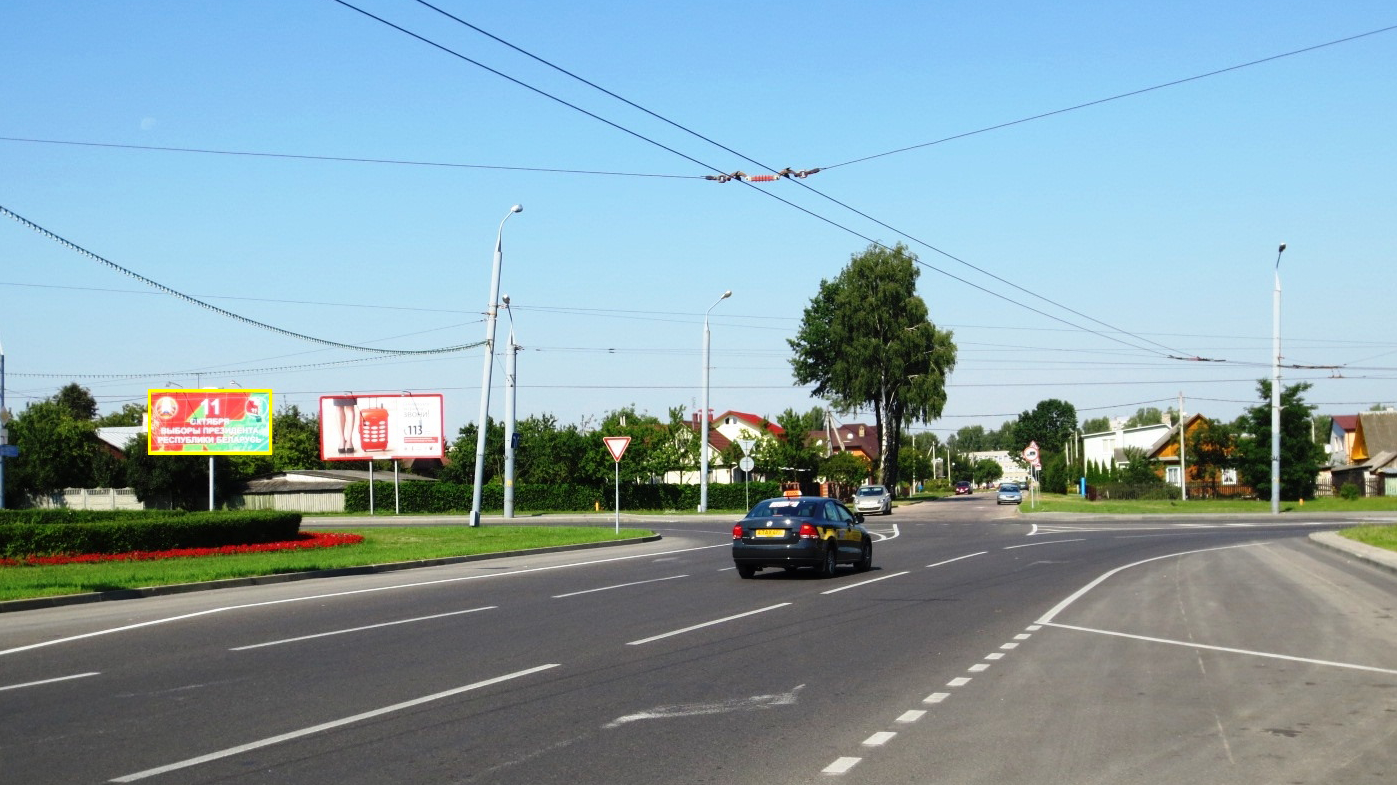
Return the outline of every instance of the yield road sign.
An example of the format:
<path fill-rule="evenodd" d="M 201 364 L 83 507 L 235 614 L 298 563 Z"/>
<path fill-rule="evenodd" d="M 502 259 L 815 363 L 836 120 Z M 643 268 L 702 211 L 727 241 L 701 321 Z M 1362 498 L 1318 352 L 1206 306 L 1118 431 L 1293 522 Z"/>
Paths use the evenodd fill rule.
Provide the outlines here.
<path fill-rule="evenodd" d="M 619 463 L 631 440 L 630 436 L 621 436 L 617 437 L 603 437 L 603 441 L 611 454 L 615 462 Z"/>
<path fill-rule="evenodd" d="M 737 441 L 742 451 L 744 456 L 750 455 L 755 444 L 755 439 L 738 439 Z"/>

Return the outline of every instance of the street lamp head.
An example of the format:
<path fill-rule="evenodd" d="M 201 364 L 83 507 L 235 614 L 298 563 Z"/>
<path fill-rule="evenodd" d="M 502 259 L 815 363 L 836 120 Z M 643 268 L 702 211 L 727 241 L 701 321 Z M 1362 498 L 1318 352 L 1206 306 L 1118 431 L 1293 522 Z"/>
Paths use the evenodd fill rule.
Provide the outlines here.
<path fill-rule="evenodd" d="M 511 207 L 510 212 L 513 213 L 520 213 L 523 209 L 522 205 L 516 204 Z"/>
<path fill-rule="evenodd" d="M 1286 250 L 1287 246 L 1287 244 L 1283 242 L 1279 245 L 1278 253 L 1282 253 Z"/>
<path fill-rule="evenodd" d="M 504 306 L 508 309 L 510 302 L 510 298 L 508 294 L 504 294 L 501 299 Z"/>
<path fill-rule="evenodd" d="M 731 296 L 732 295 L 732 291 L 730 290 L 726 290 L 720 299 L 725 299 Z"/>

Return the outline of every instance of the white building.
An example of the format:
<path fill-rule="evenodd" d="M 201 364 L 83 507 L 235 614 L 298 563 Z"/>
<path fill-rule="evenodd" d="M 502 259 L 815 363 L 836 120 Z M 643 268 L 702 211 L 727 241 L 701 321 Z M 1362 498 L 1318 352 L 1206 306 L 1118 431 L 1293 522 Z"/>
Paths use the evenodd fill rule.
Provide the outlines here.
<path fill-rule="evenodd" d="M 1006 451 L 980 451 L 966 453 L 965 457 L 972 466 L 981 460 L 988 459 L 996 461 L 1001 467 L 1003 472 L 999 482 L 1011 482 L 1025 484 L 1029 481 L 1029 470 Z"/>
<path fill-rule="evenodd" d="M 1148 452 L 1163 437 L 1171 432 L 1171 425 L 1164 422 L 1130 428 L 1123 427 L 1125 421 L 1121 419 L 1112 420 L 1113 430 L 1082 435 L 1083 459 L 1089 463 L 1093 462 L 1102 467 L 1125 465 L 1126 461 L 1124 450 L 1133 447 Z"/>

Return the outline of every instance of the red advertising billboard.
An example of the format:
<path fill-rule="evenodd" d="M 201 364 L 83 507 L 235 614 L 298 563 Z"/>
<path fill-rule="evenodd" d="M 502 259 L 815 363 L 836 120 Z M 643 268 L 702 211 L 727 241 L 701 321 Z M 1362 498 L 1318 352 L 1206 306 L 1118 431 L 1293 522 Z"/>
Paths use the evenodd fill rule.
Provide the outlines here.
<path fill-rule="evenodd" d="M 272 391 L 240 389 L 150 389 L 148 393 L 148 451 L 150 455 L 270 455 L 272 451 Z"/>
<path fill-rule="evenodd" d="M 422 394 L 402 393 L 328 396 L 321 397 L 319 408 L 321 458 L 326 461 L 380 459 L 443 458 L 445 449 L 443 401 L 442 394 Z"/>

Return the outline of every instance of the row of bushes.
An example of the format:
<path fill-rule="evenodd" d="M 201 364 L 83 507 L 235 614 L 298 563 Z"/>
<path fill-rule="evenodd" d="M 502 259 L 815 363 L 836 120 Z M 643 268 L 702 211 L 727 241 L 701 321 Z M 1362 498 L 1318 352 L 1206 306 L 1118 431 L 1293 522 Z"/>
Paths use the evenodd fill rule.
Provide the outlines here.
<path fill-rule="evenodd" d="M 15 558 L 32 555 L 55 555 L 167 550 L 177 548 L 214 548 L 226 545 L 278 542 L 293 539 L 299 531 L 302 515 L 297 512 L 261 511 L 231 511 L 183 513 L 163 511 L 117 512 L 44 510 L 36 511 L 24 510 L 0 514 L 0 556 Z"/>
<path fill-rule="evenodd" d="M 552 512 L 614 510 L 617 487 L 574 484 L 515 485 L 514 506 L 517 511 Z M 472 510 L 473 485 L 438 482 L 411 482 L 399 484 L 398 505 L 402 513 L 447 513 Z M 636 485 L 620 485 L 620 506 L 622 511 L 689 511 L 698 509 L 700 492 L 699 486 L 676 484 Z M 710 484 L 708 488 L 709 509 L 746 510 L 750 502 L 781 495 L 780 482 L 752 482 L 748 484 Z M 369 510 L 369 482 L 355 482 L 345 489 L 345 512 L 364 512 Z M 482 510 L 503 510 L 503 485 L 491 484 L 482 487 Z M 375 507 L 380 509 L 393 506 L 394 488 L 392 482 L 374 482 Z"/>

